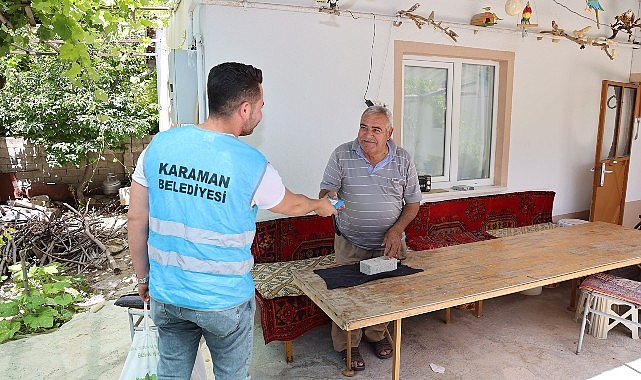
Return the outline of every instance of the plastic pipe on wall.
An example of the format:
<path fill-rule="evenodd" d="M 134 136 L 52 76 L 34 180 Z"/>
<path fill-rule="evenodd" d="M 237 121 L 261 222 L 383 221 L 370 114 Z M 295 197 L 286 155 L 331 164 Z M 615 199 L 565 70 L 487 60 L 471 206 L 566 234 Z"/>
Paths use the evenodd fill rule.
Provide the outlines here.
<path fill-rule="evenodd" d="M 197 107 L 198 111 L 198 123 L 204 122 L 207 118 L 207 110 L 208 112 L 206 93 L 206 79 L 204 65 L 204 50 L 202 40 L 202 34 L 200 21 L 201 9 L 201 5 L 197 4 L 191 12 L 191 30 L 193 41 L 193 46 L 196 51 L 197 79 L 197 85 L 198 91 L 197 95 L 198 103 Z"/>

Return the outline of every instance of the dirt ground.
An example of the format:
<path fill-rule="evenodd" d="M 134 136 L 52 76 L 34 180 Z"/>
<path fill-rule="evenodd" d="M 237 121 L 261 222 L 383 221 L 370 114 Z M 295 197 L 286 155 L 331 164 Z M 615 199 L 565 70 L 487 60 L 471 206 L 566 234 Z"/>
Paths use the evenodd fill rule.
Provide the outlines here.
<path fill-rule="evenodd" d="M 59 328 L 43 334 L 32 335 L 24 338 L 0 344 L 0 368 L 2 368 L 0 379 L 7 380 L 38 379 L 62 380 L 77 379 L 108 380 L 118 379 L 131 346 L 130 329 L 127 309 L 113 304 L 120 295 L 135 293 L 135 276 L 131 262 L 129 251 L 125 250 L 113 257 L 122 271 L 117 274 L 109 269 L 96 269 L 84 274 L 93 290 L 93 294 L 82 304 L 86 311 L 74 315 L 73 319 Z M 206 370 L 199 378 L 213 380 L 211 357 L 205 345 L 201 349 Z"/>
<path fill-rule="evenodd" d="M 115 299 L 124 294 L 136 292 L 135 287 L 136 281 L 135 274 L 128 249 L 126 249 L 113 257 L 121 270 L 118 274 L 108 268 L 100 269 L 95 269 L 87 273 L 83 274 L 92 288 L 93 296 L 97 299 L 102 298 L 107 299 Z"/>
<path fill-rule="evenodd" d="M 91 289 L 91 294 L 79 305 L 84 308 L 84 312 L 77 313 L 71 320 L 60 327 L 41 334 L 35 334 L 0 344 L 0 379 L 15 380 L 28 378 L 49 379 L 100 379 L 109 380 L 118 379 L 131 345 L 127 309 L 113 304 L 123 294 L 136 293 L 136 279 L 126 241 L 126 212 L 122 211 L 103 217 L 102 222 L 108 229 L 116 225 L 121 231 L 115 239 L 101 242 L 113 252 L 112 257 L 120 271 L 114 271 L 107 264 L 102 268 L 86 269 L 81 273 L 86 279 Z M 211 360 L 204 349 L 203 354 L 207 365 L 211 368 Z M 10 284 L 4 284 L 0 290 L 0 299 L 5 290 L 9 288 Z"/>

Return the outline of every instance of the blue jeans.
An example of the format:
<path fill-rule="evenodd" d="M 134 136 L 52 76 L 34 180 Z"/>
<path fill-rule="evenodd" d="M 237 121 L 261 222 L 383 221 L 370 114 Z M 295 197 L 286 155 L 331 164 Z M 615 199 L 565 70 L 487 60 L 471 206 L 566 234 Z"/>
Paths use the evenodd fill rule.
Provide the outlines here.
<path fill-rule="evenodd" d="M 204 337 L 211 354 L 213 363 L 213 369 L 216 380 L 232 380 L 249 379 L 249 368 L 252 356 L 254 315 L 256 306 L 254 296 L 246 302 L 230 309 L 215 311 L 201 311 L 184 308 L 160 302 L 152 298 L 150 303 L 152 320 L 158 328 L 159 338 L 158 345 L 160 356 L 158 367 L 158 380 L 189 380 L 194 364 L 201 336 Z"/>

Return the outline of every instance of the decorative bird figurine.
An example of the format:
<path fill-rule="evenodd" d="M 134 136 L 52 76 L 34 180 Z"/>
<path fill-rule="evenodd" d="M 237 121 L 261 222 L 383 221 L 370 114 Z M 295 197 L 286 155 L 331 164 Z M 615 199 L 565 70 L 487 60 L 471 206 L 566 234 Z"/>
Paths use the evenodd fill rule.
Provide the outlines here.
<path fill-rule="evenodd" d="M 532 12 L 529 1 L 528 1 L 522 12 L 521 24 L 530 24 L 530 20 Z"/>
<path fill-rule="evenodd" d="M 557 35 L 561 35 L 564 33 L 564 29 L 559 28 L 559 27 L 555 20 L 552 20 L 552 24 L 553 32 L 552 34 Z"/>
<path fill-rule="evenodd" d="M 604 11 L 598 0 L 586 0 L 587 8 L 588 11 L 594 10 L 596 19 L 597 28 L 600 28 L 599 15 L 599 11 Z"/>
<path fill-rule="evenodd" d="M 616 22 L 610 25 L 613 33 L 608 39 L 614 39 L 619 31 L 623 31 L 628 34 L 628 41 L 629 43 L 633 36 L 633 28 L 641 28 L 641 18 L 637 18 L 632 10 L 628 10 L 622 14 L 615 17 Z"/>

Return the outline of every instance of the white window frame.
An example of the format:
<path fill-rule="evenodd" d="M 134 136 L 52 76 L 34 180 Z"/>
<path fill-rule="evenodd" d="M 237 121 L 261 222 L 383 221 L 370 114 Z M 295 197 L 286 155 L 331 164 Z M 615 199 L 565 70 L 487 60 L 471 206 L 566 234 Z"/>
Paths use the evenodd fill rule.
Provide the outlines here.
<path fill-rule="evenodd" d="M 477 189 L 490 189 L 495 188 L 499 191 L 507 186 L 509 151 L 509 135 L 511 124 L 511 119 L 514 67 L 515 56 L 513 52 L 454 46 L 408 41 L 396 40 L 394 44 L 394 100 L 394 120 L 395 130 L 393 138 L 402 146 L 402 137 L 403 85 L 404 59 L 415 59 L 433 61 L 446 61 L 459 60 L 463 63 L 478 64 L 491 64 L 495 66 L 495 81 L 493 122 L 491 148 L 490 176 L 487 182 L 477 182 Z M 432 182 L 432 188 L 446 187 L 445 182 Z M 459 184 L 470 184 L 470 181 L 459 181 Z"/>

